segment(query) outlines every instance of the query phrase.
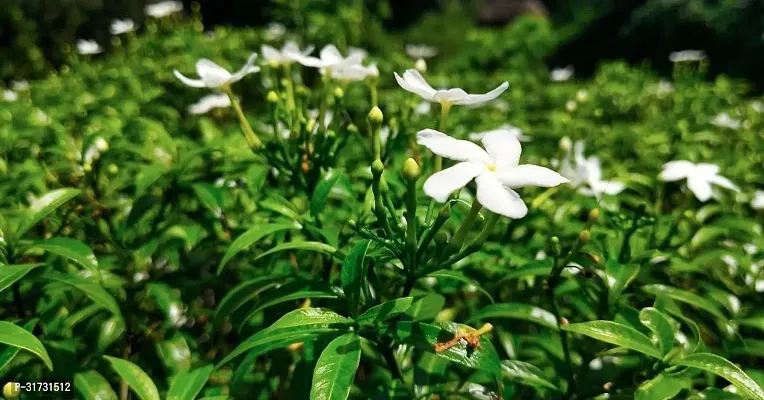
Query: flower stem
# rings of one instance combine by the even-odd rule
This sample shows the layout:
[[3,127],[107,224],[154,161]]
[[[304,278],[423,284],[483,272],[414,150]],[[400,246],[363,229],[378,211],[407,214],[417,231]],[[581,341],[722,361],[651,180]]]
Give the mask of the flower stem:
[[[439,124],[439,131],[445,133],[447,125],[447,118],[451,107],[451,103],[445,102],[441,104],[441,112]],[[434,159],[433,172],[439,172],[442,168],[442,156],[436,155]]]
[[369,86],[372,106],[373,107],[379,106],[378,105],[378,97],[377,86],[376,82],[368,84],[370,85]]
[[224,86],[222,89],[225,94],[227,94],[240,121],[240,124],[246,140],[253,151],[262,146],[262,143],[253,130],[246,117],[238,101],[228,86]]
[[449,243],[449,255],[458,252],[461,248],[467,235],[471,229],[477,216],[482,208],[482,205],[476,200],[474,200],[468,214],[457,232]]
[[669,246],[672,238],[677,233],[679,225],[683,221],[685,213],[690,206],[692,202],[693,194],[689,191],[688,191],[683,202],[680,206],[678,210],[678,214],[677,218],[675,218],[666,235],[657,248],[663,249]]
[[470,246],[481,246],[486,240],[493,230],[500,216],[500,215],[495,213],[491,213],[488,218],[486,223],[483,229],[477,238],[472,242]]

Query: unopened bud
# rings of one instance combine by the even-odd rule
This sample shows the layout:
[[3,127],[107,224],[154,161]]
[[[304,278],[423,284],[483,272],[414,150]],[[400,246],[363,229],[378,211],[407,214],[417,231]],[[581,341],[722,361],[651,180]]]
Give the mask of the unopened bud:
[[279,65],[278,61],[272,60],[268,62],[269,67],[272,68],[277,68]]
[[269,91],[267,95],[267,101],[270,103],[278,103],[279,99],[279,98],[278,94],[274,91]]
[[108,172],[113,175],[117,173],[118,171],[119,170],[117,165],[112,163],[107,167]]
[[559,146],[560,149],[565,152],[569,152],[570,151],[572,147],[572,143],[571,139],[567,136],[565,136],[560,139]]
[[377,159],[372,163],[371,168],[372,173],[374,176],[378,176],[382,174],[384,170],[384,165],[381,161],[381,160]]
[[434,239],[435,243],[439,245],[445,245],[448,241],[448,236],[446,232],[441,231],[436,234],[436,235]]
[[353,219],[352,219],[347,222],[348,226],[354,229],[357,225],[357,221]]
[[379,108],[379,107],[374,106],[368,115],[368,119],[371,124],[377,125],[381,125],[384,119],[383,114]]
[[427,65],[425,60],[420,58],[420,59],[417,60],[415,64],[415,68],[420,72],[423,73],[427,71]]
[[580,232],[579,236],[579,240],[580,240],[584,243],[588,243],[591,238],[591,235],[589,231],[587,230],[583,230],[585,231]]
[[559,238],[555,236],[553,236],[550,240],[548,244],[549,250],[552,255],[552,256],[557,257],[561,254],[561,248]]
[[420,176],[421,172],[420,168],[416,162],[413,158],[409,158],[403,163],[402,174],[403,178],[410,182],[415,182]]
[[569,322],[565,317],[560,317],[560,326],[566,326],[570,323]]
[[344,96],[344,92],[342,88],[338,87],[336,87],[333,92],[334,97],[337,99],[342,99]]
[[349,133],[358,133],[358,129],[356,125],[352,124],[351,124],[346,127],[348,128],[346,128]]
[[589,224],[591,225],[595,223],[598,219],[600,214],[600,211],[597,207],[589,212],[588,221]]

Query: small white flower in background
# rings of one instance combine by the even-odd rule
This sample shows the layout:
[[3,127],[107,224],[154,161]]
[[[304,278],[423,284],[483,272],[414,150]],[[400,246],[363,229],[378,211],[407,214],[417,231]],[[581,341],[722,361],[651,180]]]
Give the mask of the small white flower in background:
[[520,197],[512,188],[531,186],[552,187],[569,181],[558,173],[544,167],[529,164],[519,165],[522,144],[512,134],[502,131],[486,134],[482,139],[484,149],[472,142],[452,138],[441,132],[428,128],[417,133],[417,143],[425,146],[437,155],[460,162],[453,166],[430,176],[424,184],[424,190],[427,195],[440,202],[445,202],[451,193],[460,189],[474,179],[477,184],[477,200],[487,209],[498,214],[517,219],[522,218],[527,214],[528,208]]
[[364,49],[350,46],[347,49],[348,56],[354,56],[364,58],[368,55],[368,52]]
[[670,61],[675,63],[686,62],[697,62],[705,60],[707,56],[704,50],[683,50],[681,51],[677,51],[670,53],[669,58]]
[[375,63],[369,66],[357,64],[357,65],[342,66],[331,70],[332,78],[343,81],[360,81],[370,77],[379,77],[379,71]]
[[95,160],[99,159],[101,154],[109,149],[108,141],[99,136],[92,143],[87,149],[83,158],[83,163],[86,165],[92,164]]
[[755,209],[756,210],[760,210],[764,209],[764,191],[758,189],[755,193],[753,198],[751,202],[751,208]]
[[150,277],[149,276],[148,272],[142,271],[138,271],[140,272],[136,272],[133,276],[133,281],[134,283],[138,283],[146,280]]
[[399,85],[405,90],[418,95],[428,101],[451,105],[476,105],[488,102],[495,99],[510,87],[506,81],[499,86],[488,93],[478,95],[470,94],[459,88],[455,88],[444,90],[437,90],[428,84],[419,72],[413,68],[405,71],[402,77],[395,73],[393,73]]
[[5,90],[3,91],[3,95],[2,97],[4,101],[9,102],[14,102],[18,100],[18,95],[15,91],[11,90]]
[[282,46],[280,50],[268,45],[262,45],[261,50],[263,58],[266,62],[278,64],[279,65],[294,62],[298,62],[305,57],[309,56],[309,54],[313,52],[315,46],[308,46],[304,49],[301,50],[296,42],[292,41],[288,41]]
[[426,101],[422,101],[415,107],[414,112],[415,114],[420,115],[425,115],[430,113],[431,109],[431,103]]
[[662,181],[674,181],[686,179],[688,187],[699,201],[704,202],[708,201],[713,195],[712,184],[718,185],[731,190],[739,191],[738,187],[725,177],[719,175],[719,167],[713,164],[703,163],[696,164],[689,161],[681,160],[668,162],[664,165],[659,177]]
[[170,165],[172,162],[172,157],[164,148],[160,147],[155,147],[153,151],[153,155],[156,160],[166,165]]
[[11,82],[11,89],[14,91],[24,91],[28,89],[29,85],[28,81],[24,80],[17,80]]
[[738,130],[742,125],[741,121],[736,119],[731,118],[729,114],[724,112],[715,116],[711,123],[712,124],[718,127],[728,128]]
[[577,187],[579,192],[587,196],[593,196],[598,198],[603,194],[612,195],[616,195],[620,193],[625,189],[625,185],[620,182],[609,180],[602,180],[602,175],[601,160],[597,157],[591,155],[588,159],[584,155],[584,143],[578,140],[573,146],[573,159],[572,161],[570,151],[561,162],[560,174],[569,179],[572,186]]
[[422,73],[426,72],[427,70],[427,64],[425,60],[420,58],[415,63],[415,69]]
[[479,132],[469,134],[468,138],[473,141],[483,140],[481,139],[488,134],[500,131],[505,131],[515,137],[522,142],[527,141],[531,141],[531,137],[524,135],[521,129],[513,126],[509,124],[505,124],[495,129]]
[[569,65],[563,68],[556,68],[551,71],[550,76],[551,81],[560,82],[566,81],[573,77],[574,71],[574,67]]
[[[318,118],[320,113],[320,111],[316,109],[311,109],[307,111],[308,117],[308,118],[316,123],[318,122]],[[326,111],[324,117],[324,126],[328,127],[331,123],[333,119],[333,112],[329,111]]]
[[[744,250],[747,254],[751,255],[755,254],[757,250],[757,246],[755,244],[751,243],[746,243],[748,244],[744,244],[743,247]],[[764,195],[764,192],[761,193]]]
[[659,96],[664,96],[671,93],[675,92],[674,85],[670,81],[662,80],[652,87],[654,93]]
[[764,103],[763,103],[760,101],[756,101],[752,103],[751,102],[751,107],[754,111],[759,112],[759,113],[764,112]]
[[565,107],[568,112],[572,112],[576,110],[577,108],[577,102],[573,100],[569,100],[566,104]]
[[738,263],[736,259],[732,256],[728,254],[721,257],[722,262],[723,262],[728,266],[728,270],[730,275],[734,275],[737,273],[738,267]]
[[498,99],[492,103],[493,109],[504,112],[509,111],[509,104],[508,102],[504,100]]
[[301,58],[299,61],[302,65],[321,69],[323,73],[326,69],[342,68],[354,65],[360,65],[363,61],[364,55],[358,52],[350,54],[346,57],[342,55],[335,45],[326,45],[320,52],[318,57],[306,56]]
[[177,327],[184,325],[188,320],[182,307],[177,303],[173,303],[169,306],[168,313],[168,317],[173,325]]
[[86,55],[100,54],[103,50],[97,42],[93,40],[86,40],[82,39],[77,41],[77,50],[79,54]]
[[438,53],[437,48],[423,44],[407,44],[405,48],[406,53],[411,57],[415,59],[425,59],[434,57]]
[[195,66],[196,71],[200,79],[191,79],[181,74],[178,70],[174,70],[174,75],[187,86],[198,88],[218,88],[233,83],[237,82],[249,74],[260,71],[259,67],[254,65],[257,54],[253,53],[249,58],[244,66],[238,71],[232,74],[224,68],[213,62],[207,59],[202,59],[197,62]]
[[179,1],[164,1],[156,3],[145,6],[145,10],[146,14],[154,18],[163,18],[183,10],[183,3]]
[[213,109],[220,108],[227,108],[231,106],[231,101],[227,94],[211,94],[203,97],[196,103],[193,104],[188,107],[188,112],[195,115],[205,114]]
[[380,141],[382,145],[386,145],[387,142],[390,137],[391,133],[391,130],[389,126],[384,126],[380,128],[379,137],[380,135]]
[[110,33],[115,36],[134,31],[136,27],[135,23],[130,19],[114,19],[110,26]]
[[267,25],[265,32],[265,40],[270,41],[276,40],[282,38],[286,32],[286,29],[284,25],[277,23],[271,23]]

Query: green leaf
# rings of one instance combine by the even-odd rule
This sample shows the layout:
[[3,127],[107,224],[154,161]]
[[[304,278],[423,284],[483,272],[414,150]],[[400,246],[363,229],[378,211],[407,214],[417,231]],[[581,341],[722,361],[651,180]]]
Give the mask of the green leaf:
[[410,308],[405,313],[405,315],[409,316],[415,321],[433,320],[441,311],[445,305],[446,300],[444,296],[434,293],[430,293],[423,295],[416,295]]
[[102,356],[110,363],[112,367],[117,373],[129,386],[138,396],[142,400],[160,400],[158,391],[152,379],[137,365],[129,361],[122,359],[109,356]]
[[35,264],[7,265],[0,265],[0,293],[12,285],[32,270],[46,264],[40,263]]
[[631,283],[635,279],[639,273],[640,267],[634,264],[628,265],[621,264],[614,260],[609,260],[606,264],[607,284],[610,291],[610,294],[608,299],[611,306],[612,307],[621,295],[621,294]]
[[351,332],[336,338],[328,344],[321,354],[315,366],[310,396],[311,400],[344,400],[348,398],[355,375],[360,362],[360,341],[358,335]]
[[273,277],[260,277],[243,282],[230,291],[226,295],[220,302],[216,310],[211,323],[213,332],[217,330],[225,319],[239,309],[245,304],[253,299],[266,290],[276,285],[286,277],[283,276],[277,276]]
[[98,270],[98,262],[93,252],[89,246],[83,242],[75,239],[59,237],[49,239],[34,241],[33,247],[52,253],[71,260],[87,268],[94,270]]
[[233,257],[259,240],[268,235],[279,231],[291,229],[299,229],[299,226],[292,223],[275,223],[261,226],[257,226],[247,231],[243,234],[235,239],[233,243],[227,249],[222,260],[217,269],[217,274],[220,275],[224,267]]
[[313,340],[321,334],[336,332],[340,329],[348,327],[354,322],[330,310],[321,308],[305,308],[291,311],[275,322],[269,327],[253,335],[234,349],[224,360],[219,363],[218,367],[228,362],[243,353],[249,351],[267,352],[275,348],[279,348],[296,342]]
[[674,375],[662,373],[656,377],[641,384],[636,390],[634,400],[667,400],[672,399],[679,394],[682,390],[691,388],[692,384],[691,380],[679,374]]
[[37,337],[27,330],[12,323],[4,321],[0,321],[0,343],[26,350],[34,354],[40,358],[51,371],[53,370],[53,364],[44,346]]
[[661,359],[662,355],[661,351],[653,345],[649,338],[635,329],[615,322],[600,320],[566,325],[561,327],[564,330],[580,334],[602,341],[637,351],[655,358]]
[[[266,301],[256,306],[244,319],[245,322],[251,319],[258,313],[265,309],[275,305],[295,300],[304,299],[314,299],[318,298],[333,299],[339,298],[339,294],[326,290],[302,290],[270,298]],[[279,288],[275,290],[277,294],[281,292],[283,288]]]
[[727,229],[722,228],[714,226],[704,226],[699,229],[695,234],[691,240],[690,243],[693,249],[696,249],[701,247],[705,244],[711,241],[727,235]]
[[81,398],[86,399],[109,400],[116,400],[118,399],[117,395],[104,377],[98,372],[94,370],[89,370],[74,375],[74,380],[73,387],[79,394]]
[[481,320],[485,320],[499,318],[505,318],[530,321],[555,330],[558,330],[557,322],[554,314],[542,308],[523,303],[503,303],[489,305],[474,313],[468,321],[470,323]]
[[502,362],[501,370],[503,378],[529,386],[550,389],[556,391],[561,391],[556,386],[543,377],[543,372],[538,368],[531,364],[515,360],[506,360]]
[[393,324],[384,325],[379,328],[380,333],[392,336],[396,341],[416,346],[422,350],[430,352],[441,358],[460,364],[467,367],[480,370],[496,376],[501,374],[501,366],[499,358],[493,345],[487,335],[480,335],[480,346],[474,348],[461,339],[452,347],[444,351],[435,352],[435,344],[446,342],[454,338],[457,332],[464,333],[474,332],[474,328],[465,325],[448,322],[442,323],[440,326],[418,322],[401,321]]
[[296,241],[294,242],[282,243],[269,250],[259,254],[252,260],[254,261],[280,251],[293,250],[308,250],[317,252],[328,253],[330,254],[335,252],[336,248],[320,242],[306,241]]
[[736,388],[750,397],[759,400],[764,400],[764,390],[740,368],[724,358],[710,353],[695,353],[677,360],[672,360],[672,364],[696,368],[713,373],[725,379],[735,386]]
[[192,359],[192,352],[183,334],[177,331],[174,335],[166,340],[156,343],[155,348],[157,355],[165,367],[168,371],[170,375],[187,372],[191,369]]
[[28,230],[63,204],[80,194],[80,190],[72,188],[62,188],[48,192],[33,202],[20,224],[13,237],[17,239],[21,238]]
[[511,269],[505,273],[497,284],[499,286],[506,281],[509,280],[524,278],[539,276],[549,276],[552,270],[552,264],[553,262],[550,258],[529,263],[520,267]]
[[212,365],[208,365],[189,372],[181,373],[175,376],[172,380],[171,385],[166,397],[166,400],[194,400],[204,387],[214,368]]
[[658,296],[662,295],[678,301],[683,302],[701,309],[704,310],[721,319],[727,319],[717,304],[709,300],[694,293],[684,290],[661,284],[644,285],[642,288],[645,292]]
[[364,260],[370,244],[369,240],[357,242],[345,259],[342,266],[341,273],[341,280],[343,289],[348,302],[348,305],[351,315],[356,315],[360,299],[363,281],[365,275]]
[[117,316],[115,315],[104,321],[100,328],[96,346],[96,350],[98,353],[102,353],[122,336],[125,331],[125,322],[121,316]]
[[[3,378],[5,368],[10,364],[19,352],[20,352],[21,348],[13,346],[9,346],[0,353],[0,378]],[[35,318],[28,321],[24,324],[23,328],[28,332],[32,333],[37,324],[39,320]]]
[[97,304],[100,305],[114,314],[121,316],[121,312],[118,304],[112,295],[101,286],[91,281],[87,280],[71,275],[62,274],[54,271],[49,271],[44,276],[45,279],[56,281],[73,287],[81,291]]
[[482,293],[493,303],[494,301],[491,295],[484,289],[475,281],[467,277],[459,272],[450,270],[438,270],[427,275],[427,277],[433,277],[437,279],[453,279],[469,285],[473,285]]
[[342,175],[339,171],[330,171],[318,182],[313,193],[310,204],[310,211],[311,215],[317,215],[322,211],[326,204],[329,195],[332,189]]
[[675,337],[675,333],[670,321],[668,319],[665,314],[654,308],[649,307],[641,309],[639,316],[641,323],[650,329],[654,333],[656,343],[661,350],[662,354],[667,354],[673,347]]
[[356,322],[360,324],[375,324],[389,319],[401,314],[410,308],[414,299],[413,297],[405,297],[385,302],[376,306],[372,307],[356,318]]
[[221,197],[221,190],[213,185],[202,183],[197,183],[192,185],[193,190],[200,201],[216,218],[220,218],[222,216]]

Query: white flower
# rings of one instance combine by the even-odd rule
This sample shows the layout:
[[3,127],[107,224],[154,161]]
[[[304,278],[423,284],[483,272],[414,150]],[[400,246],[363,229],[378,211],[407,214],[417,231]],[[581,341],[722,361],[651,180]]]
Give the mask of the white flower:
[[86,55],[100,54],[103,50],[97,42],[93,40],[84,40],[82,39],[77,42],[77,50],[79,54]]
[[404,89],[410,92],[418,95],[428,101],[451,105],[475,105],[485,103],[495,99],[505,91],[506,91],[509,85],[506,81],[498,87],[488,93],[479,95],[469,94],[459,88],[455,88],[444,90],[437,90],[428,84],[419,72],[413,68],[405,71],[402,77],[395,73],[393,73],[399,85]]
[[470,133],[468,137],[470,140],[475,141],[481,140],[485,135],[500,131],[505,131],[509,133],[520,141],[529,141],[532,139],[530,137],[523,134],[522,130],[509,124],[504,124],[498,128],[491,130],[473,133]]
[[684,50],[680,51],[677,51],[670,53],[669,58],[670,61],[675,63],[696,61],[697,62],[705,60],[707,57],[705,51],[701,50]]
[[140,272],[136,272],[133,276],[133,281],[134,283],[138,283],[146,280],[150,278],[148,272],[142,271],[138,271]]
[[23,91],[28,89],[29,85],[28,81],[24,80],[18,80],[16,81],[12,81],[11,84],[11,89],[18,92],[19,91]]
[[653,86],[653,90],[656,95],[660,96],[664,96],[671,93],[675,91],[673,84],[669,81],[665,80],[660,80],[657,84]]
[[145,8],[145,12],[150,16],[156,18],[162,18],[181,11],[183,10],[183,3],[179,1],[164,1],[148,5]]
[[368,52],[364,49],[351,46],[347,48],[347,52],[349,56],[354,56],[364,58],[368,55]]
[[440,202],[445,202],[451,193],[463,187],[475,178],[477,185],[477,200],[487,209],[495,213],[516,219],[524,217],[528,210],[522,199],[512,188],[531,186],[552,187],[569,181],[553,170],[534,165],[518,165],[521,152],[521,145],[517,138],[504,131],[495,132],[485,135],[482,139],[484,149],[472,142],[452,138],[436,130],[426,129],[417,133],[417,143],[425,146],[437,155],[461,162],[453,166],[430,176],[424,184],[424,193]]
[[3,93],[3,97],[2,95],[3,100],[9,102],[13,102],[17,101],[18,97],[17,93],[11,90],[4,90]]
[[420,58],[415,62],[415,69],[421,73],[423,73],[427,71],[427,64],[425,60]]
[[751,202],[751,208],[758,210],[764,209],[764,191],[760,190],[759,190],[755,192],[754,197]]
[[426,101],[422,101],[415,107],[414,112],[415,114],[420,115],[425,115],[430,113],[431,109],[431,105],[430,103]]
[[197,102],[188,107],[189,113],[197,115],[205,114],[211,110],[217,108],[227,108],[231,106],[231,101],[227,94],[211,94],[203,97]]
[[265,36],[265,40],[270,41],[276,40],[282,37],[286,33],[286,29],[284,25],[277,23],[271,23],[266,27]]
[[569,65],[563,68],[556,68],[551,71],[550,78],[552,81],[559,82],[566,81],[570,79],[574,73],[574,67]]
[[602,173],[601,162],[599,158],[594,156],[587,158],[584,155],[584,143],[578,140],[573,146],[573,160],[571,160],[570,153],[562,160],[560,170],[561,175],[569,179],[572,186],[577,187],[579,192],[587,196],[599,197],[603,194],[613,195],[617,195],[625,189],[625,185],[620,182],[608,180],[602,180]]
[[302,50],[300,50],[299,45],[293,41],[288,41],[278,50],[271,46],[267,45],[262,45],[261,49],[263,58],[268,62],[278,64],[285,64],[293,62],[299,62],[302,58],[306,57],[314,50],[314,46],[309,46]]
[[188,78],[180,73],[178,70],[174,70],[175,76],[188,86],[192,87],[201,88],[205,87],[210,88],[216,88],[239,81],[248,74],[257,72],[261,69],[253,64],[258,54],[253,53],[249,58],[246,64],[238,71],[232,74],[224,68],[213,62],[207,59],[202,59],[197,62],[195,68],[200,79],[197,80]]
[[718,127],[728,128],[738,130],[742,125],[741,121],[736,119],[731,118],[729,114],[724,112],[715,116],[711,123],[712,124]]
[[405,48],[406,53],[411,57],[415,59],[425,59],[434,57],[438,52],[436,48],[434,47],[422,44],[407,44]]
[[354,65],[340,66],[341,67],[331,69],[332,78],[344,81],[360,81],[370,77],[379,77],[379,72],[377,66],[374,64],[367,66],[359,64]]
[[88,148],[85,153],[83,160],[83,164],[86,165],[92,164],[95,160],[99,159],[102,153],[107,151],[109,148],[108,142],[106,140],[99,136],[92,143]]
[[738,187],[725,177],[718,175],[719,167],[713,164],[703,163],[696,164],[689,161],[681,160],[677,161],[672,161],[664,164],[662,172],[659,174],[659,178],[664,181],[675,181],[686,178],[688,187],[700,202],[707,202],[713,195],[712,188],[712,184],[718,185],[731,190],[739,191]]
[[326,45],[321,51],[318,58],[309,56],[303,57],[299,60],[300,63],[306,66],[318,68],[324,71],[328,69],[342,68],[354,65],[360,65],[364,59],[364,55],[357,52],[344,57],[334,45]]
[[128,19],[114,19],[110,26],[110,33],[115,36],[134,31],[136,28],[135,24],[132,20]]

